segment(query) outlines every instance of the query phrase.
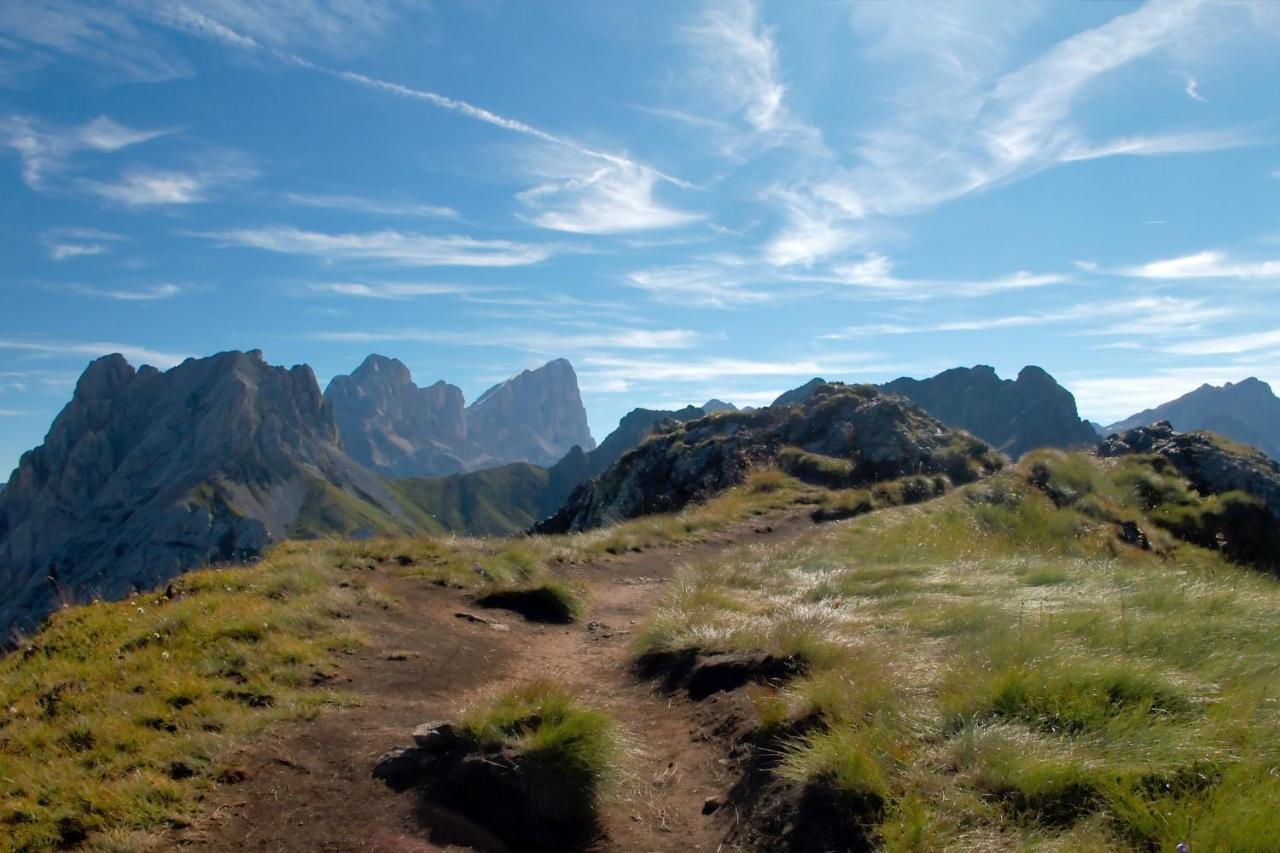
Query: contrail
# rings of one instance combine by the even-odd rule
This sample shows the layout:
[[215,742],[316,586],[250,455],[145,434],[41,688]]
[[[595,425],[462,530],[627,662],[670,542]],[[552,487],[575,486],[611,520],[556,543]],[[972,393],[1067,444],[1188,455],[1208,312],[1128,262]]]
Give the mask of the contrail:
[[567,148],[581,154],[613,165],[644,170],[673,185],[686,189],[695,188],[691,183],[620,155],[587,146],[565,137],[559,136],[516,119],[505,117],[465,101],[354,72],[324,66],[293,53],[268,46],[236,31],[216,20],[186,7],[179,7],[157,13],[162,22],[195,35],[214,39],[238,48],[266,53],[283,62],[363,87],[427,103],[487,124]]

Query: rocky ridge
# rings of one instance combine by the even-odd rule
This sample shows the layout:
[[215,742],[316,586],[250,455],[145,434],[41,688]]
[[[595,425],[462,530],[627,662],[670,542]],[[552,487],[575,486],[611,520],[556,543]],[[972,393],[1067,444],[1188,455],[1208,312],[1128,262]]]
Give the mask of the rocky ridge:
[[590,529],[637,516],[676,511],[693,502],[702,501],[744,480],[752,469],[777,462],[786,449],[848,463],[847,486],[915,474],[956,474],[956,479],[970,479],[986,472],[976,469],[990,450],[971,436],[946,427],[911,402],[869,386],[823,385],[816,387],[805,402],[791,406],[771,407],[747,413],[718,413],[682,424],[671,421],[661,425],[636,449],[621,457],[613,467],[577,488],[563,507],[536,527],[537,532],[555,533]]

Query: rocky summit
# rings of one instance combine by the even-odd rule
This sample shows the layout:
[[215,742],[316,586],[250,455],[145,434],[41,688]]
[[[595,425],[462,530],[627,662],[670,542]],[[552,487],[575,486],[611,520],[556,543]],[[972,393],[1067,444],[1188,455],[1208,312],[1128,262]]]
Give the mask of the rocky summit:
[[453,474],[465,470],[468,458],[477,454],[468,446],[463,393],[460,389],[441,380],[426,388],[415,386],[408,368],[399,360],[374,354],[368,357],[352,374],[334,377],[326,390],[325,397],[332,407],[337,425],[347,452],[363,465],[390,476],[425,476]]
[[1081,448],[1091,446],[1097,439],[1095,431],[1079,417],[1074,397],[1043,369],[1033,366],[1024,367],[1015,380],[1001,379],[992,367],[979,365],[971,368],[954,368],[927,379],[900,378],[881,386],[887,391],[907,397],[947,425],[967,430],[1002,451],[1016,458],[1028,451],[1040,447]]
[[813,476],[825,481],[839,479],[842,487],[921,474],[949,475],[956,481],[972,480],[999,465],[985,444],[962,432],[948,428],[904,398],[882,392],[872,386],[825,384],[815,387],[805,401],[792,406],[776,406],[745,413],[719,413],[685,423],[667,421],[634,451],[622,456],[612,468],[576,489],[561,510],[535,528],[543,533],[584,530],[643,515],[675,511],[743,482],[753,469],[775,464],[802,478]]
[[522,461],[547,467],[564,457],[573,446],[594,449],[574,370],[567,360],[560,359],[521,373],[489,389],[473,405],[466,407],[462,390],[441,380],[426,388],[416,386],[408,368],[398,360],[371,354],[352,374],[335,377],[326,390],[346,450],[355,460],[375,471],[390,477],[438,476],[485,469]]
[[527,370],[491,388],[466,409],[469,437],[478,445],[484,448],[493,464],[522,461],[551,466],[576,445],[588,452],[595,448],[580,395],[575,370],[566,359],[556,359],[534,370]]
[[1098,454],[1104,458],[1134,454],[1154,454],[1166,460],[1202,495],[1219,495],[1238,492],[1248,495],[1264,505],[1272,517],[1272,523],[1280,523],[1280,463],[1252,448],[1235,444],[1207,432],[1177,432],[1169,422],[1161,421],[1149,426],[1136,428],[1110,436],[1098,445]]
[[1116,433],[1166,420],[1174,429],[1183,431],[1208,430],[1257,448],[1275,459],[1280,459],[1280,400],[1268,384],[1256,378],[1251,377],[1238,382],[1215,386],[1206,384],[1172,401],[1136,414],[1107,427],[1106,434]]
[[285,368],[268,365],[259,352],[230,352],[188,361],[164,373],[148,365],[135,370],[120,354],[93,361],[78,381],[73,398],[55,420],[42,446],[24,454],[0,502],[0,587],[7,592],[0,604],[0,630],[35,624],[61,601],[119,597],[133,589],[153,588],[182,571],[207,564],[252,559],[289,534],[301,515],[333,502],[365,508],[368,515],[396,519],[400,505],[381,480],[356,464],[341,449],[336,425],[309,366]]

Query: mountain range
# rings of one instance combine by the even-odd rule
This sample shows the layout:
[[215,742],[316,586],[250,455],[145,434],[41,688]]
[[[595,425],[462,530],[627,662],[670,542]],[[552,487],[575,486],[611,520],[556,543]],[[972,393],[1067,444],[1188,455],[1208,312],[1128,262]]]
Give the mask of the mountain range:
[[[786,433],[770,410],[742,411],[718,399],[676,410],[634,409],[597,447],[590,433],[573,367],[561,358],[498,383],[468,406],[460,389],[443,381],[420,389],[403,362],[373,354],[349,375],[335,377],[323,394],[309,366],[274,367],[253,350],[188,360],[165,373],[147,366],[136,369],[118,354],[90,363],[41,447],[26,453],[0,497],[0,630],[35,624],[62,601],[119,597],[203,564],[255,560],[283,538],[441,533],[506,534],[529,528],[567,507],[563,529],[594,525],[600,518],[628,516],[628,471],[658,471],[659,447],[673,436],[715,436],[721,448],[724,429]],[[902,378],[878,387],[890,399],[907,398],[946,427],[962,429],[1013,457],[1040,446],[1081,447],[1097,443],[1096,430],[1078,416],[1073,396],[1038,367],[1026,367],[1011,381],[981,366],[953,369],[924,380]],[[1248,380],[1221,388],[1206,387],[1113,426],[1113,430],[1165,418],[1182,430],[1209,428],[1276,454],[1280,403],[1259,380]],[[833,386],[818,378],[775,399],[772,409],[808,408],[816,395],[831,395]],[[693,500],[701,486],[674,470],[655,477]],[[578,488],[598,479],[595,493]]]

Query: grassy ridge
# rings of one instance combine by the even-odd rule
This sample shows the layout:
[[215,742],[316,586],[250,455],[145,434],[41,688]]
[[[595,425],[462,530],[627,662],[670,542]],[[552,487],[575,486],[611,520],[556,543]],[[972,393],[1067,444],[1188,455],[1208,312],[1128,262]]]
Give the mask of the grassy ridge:
[[[1169,849],[1184,839],[1194,849],[1280,849],[1280,818],[1270,806],[1280,795],[1280,715],[1277,711],[1280,587],[1271,576],[1228,562],[1228,548],[1207,549],[1178,539],[1177,526],[1158,523],[1163,511],[1212,512],[1214,502],[1190,494],[1150,460],[1133,458],[1100,463],[1085,456],[1034,454],[1018,468],[927,504],[888,509],[784,549],[749,548],[693,568],[678,582],[643,634],[640,651],[684,649],[762,650],[806,658],[810,672],[780,691],[755,692],[760,722],[783,738],[782,776],[839,792],[888,849]],[[1126,520],[1142,531],[1149,549],[1121,541]],[[801,721],[819,721],[816,728],[792,729]]]

